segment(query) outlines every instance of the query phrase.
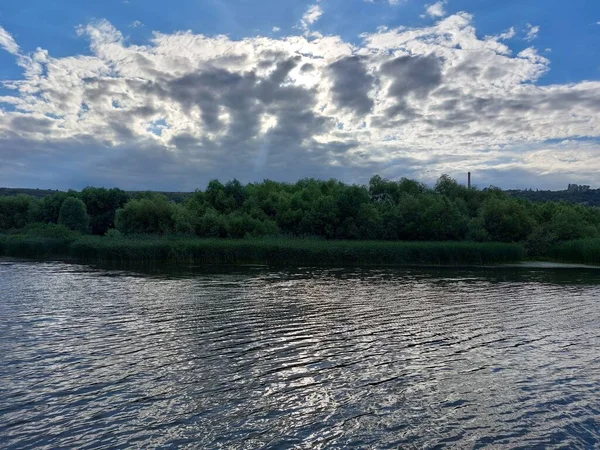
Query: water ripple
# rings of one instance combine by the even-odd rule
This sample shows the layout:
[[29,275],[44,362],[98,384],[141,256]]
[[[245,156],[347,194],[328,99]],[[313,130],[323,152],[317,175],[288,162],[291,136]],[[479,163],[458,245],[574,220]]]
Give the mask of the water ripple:
[[262,268],[135,272],[67,264],[6,261],[0,264],[0,448],[152,448],[166,446],[188,448],[477,448],[489,446],[517,448],[591,448],[600,445],[600,353],[600,272],[592,270],[476,269],[339,269],[305,268],[290,270]]

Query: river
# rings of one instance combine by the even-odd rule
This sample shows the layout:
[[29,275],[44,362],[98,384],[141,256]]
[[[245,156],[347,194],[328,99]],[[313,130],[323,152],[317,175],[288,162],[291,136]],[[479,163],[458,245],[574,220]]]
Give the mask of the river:
[[1,261],[0,269],[0,448],[307,448],[478,448],[485,447],[594,448],[600,440],[600,270],[580,268],[442,268],[350,269],[245,267],[228,269],[122,270],[55,262]]

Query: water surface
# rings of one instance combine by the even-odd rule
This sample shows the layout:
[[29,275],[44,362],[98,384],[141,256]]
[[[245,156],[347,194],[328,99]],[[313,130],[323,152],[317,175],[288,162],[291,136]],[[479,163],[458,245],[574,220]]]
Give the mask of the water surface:
[[513,447],[590,448],[600,445],[600,271],[589,269],[498,268],[494,269],[286,269],[251,267],[234,269],[127,271],[60,263],[38,263],[0,260],[0,447],[7,448],[360,448]]

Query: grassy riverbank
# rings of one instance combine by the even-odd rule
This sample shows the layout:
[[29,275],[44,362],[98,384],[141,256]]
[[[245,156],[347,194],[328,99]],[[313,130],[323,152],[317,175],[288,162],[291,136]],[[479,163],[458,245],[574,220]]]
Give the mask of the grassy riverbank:
[[554,261],[570,263],[575,263],[596,265],[600,265],[600,239],[585,239],[569,241],[558,244],[551,248],[549,252],[549,257]]
[[66,258],[88,262],[144,263],[158,262],[208,264],[336,265],[473,265],[517,262],[523,260],[524,252],[519,244],[457,242],[333,241],[302,239],[204,239],[173,237],[121,237],[117,238],[90,236],[52,237],[21,235],[0,235],[0,256],[35,258]]

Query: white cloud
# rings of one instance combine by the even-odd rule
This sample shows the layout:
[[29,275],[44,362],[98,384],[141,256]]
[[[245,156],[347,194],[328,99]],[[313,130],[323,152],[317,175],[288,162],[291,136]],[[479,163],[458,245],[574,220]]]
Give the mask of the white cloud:
[[130,25],[134,28],[137,28],[143,26],[143,23],[141,21],[137,20],[136,20]]
[[534,26],[528,23],[527,26],[527,33],[525,39],[525,40],[530,41],[531,41],[537,38],[540,30],[540,26]]
[[426,9],[426,14],[431,17],[434,18],[440,18],[446,15],[445,8],[446,1],[439,1],[429,6]]
[[[74,188],[95,182],[133,188],[195,188],[214,176],[250,181],[267,177],[290,180],[307,176],[336,177],[359,183],[372,174],[426,178],[429,174],[479,172],[497,184],[500,173],[509,187],[511,176],[541,177],[551,183],[561,183],[575,173],[587,179],[586,184],[600,183],[597,160],[600,154],[600,83],[596,81],[540,86],[535,83],[549,70],[550,61],[531,46],[515,55],[503,40],[511,31],[480,39],[469,14],[461,13],[444,18],[429,27],[387,29],[362,35],[361,43],[348,43],[338,36],[257,37],[235,40],[225,36],[206,36],[189,32],[156,33],[146,45],[131,45],[114,26],[105,20],[78,27],[78,33],[90,42],[91,54],[56,57],[42,49],[18,59],[24,70],[23,78],[4,83],[13,92],[0,98],[0,177],[7,183],[41,180],[70,182]],[[11,39],[2,43],[17,52],[19,46]],[[319,15],[304,16],[314,24]]]
[[282,30],[281,29],[281,28],[276,26],[275,25],[272,29],[272,31],[276,33]]
[[510,28],[504,32],[499,34],[500,35],[493,36],[494,39],[499,40],[509,40],[515,37],[516,35],[516,31],[514,27]]
[[301,21],[305,29],[306,28],[319,20],[323,13],[321,6],[317,3],[310,6],[309,7],[303,16]]
[[11,34],[6,31],[1,25],[0,28],[0,45],[3,49],[12,54],[18,55],[20,50],[19,47],[14,39]]

